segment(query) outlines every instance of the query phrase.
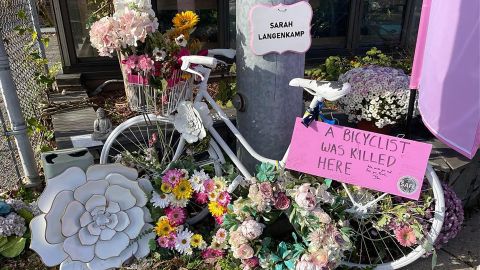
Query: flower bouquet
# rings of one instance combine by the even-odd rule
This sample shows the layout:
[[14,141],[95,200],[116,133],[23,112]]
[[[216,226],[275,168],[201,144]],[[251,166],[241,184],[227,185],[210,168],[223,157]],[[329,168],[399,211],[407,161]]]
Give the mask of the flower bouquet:
[[370,66],[355,68],[340,76],[339,81],[351,83],[352,88],[352,92],[338,101],[340,108],[348,115],[349,121],[357,123],[363,121],[371,122],[378,128],[383,128],[387,126],[396,124],[401,119],[405,117],[408,109],[409,89],[409,77],[401,70],[388,67]]
[[[258,172],[245,198],[241,197],[234,201],[225,217],[222,227],[228,231],[228,246],[234,257],[241,260],[243,269],[296,269],[300,270],[313,269],[333,269],[340,264],[344,252],[350,248],[347,223],[343,221],[332,212],[328,212],[335,199],[325,184],[314,184],[317,179],[305,177],[301,178],[295,178],[287,172],[276,172],[273,165],[263,164],[258,167]],[[279,237],[273,237],[269,227],[278,214],[287,213],[292,229],[291,237],[287,234]]]
[[187,11],[176,14],[172,21],[174,26],[165,33],[160,33],[158,29],[159,24],[149,1],[140,0],[120,1],[114,1],[115,11],[113,15],[102,18],[91,25],[90,36],[92,46],[96,48],[101,56],[111,56],[116,52],[119,59],[124,79],[127,99],[132,110],[140,112],[158,112],[162,114],[168,114],[174,111],[176,107],[176,103],[187,98],[191,95],[191,77],[182,73],[180,69],[182,56],[199,52],[201,45],[199,41],[194,39],[188,42],[199,20],[198,16],[193,11]]
[[[152,194],[151,201],[151,210],[154,216],[157,221],[154,229],[157,235],[156,243],[157,247],[172,254],[191,255],[196,251],[201,252],[208,257],[213,257],[215,252],[211,248],[207,249],[207,245],[205,238],[211,236],[192,232],[192,231],[201,229],[192,225],[201,219],[196,220],[194,216],[204,217],[209,212],[217,224],[222,224],[224,215],[227,213],[227,207],[231,200],[231,196],[227,190],[227,183],[224,177],[211,177],[203,170],[194,170],[189,172],[186,168],[173,168],[168,170],[159,177],[154,180],[155,189]],[[218,243],[222,238],[222,234],[218,233],[214,243]],[[212,223],[207,221],[206,227],[210,227],[207,231],[213,230]]]

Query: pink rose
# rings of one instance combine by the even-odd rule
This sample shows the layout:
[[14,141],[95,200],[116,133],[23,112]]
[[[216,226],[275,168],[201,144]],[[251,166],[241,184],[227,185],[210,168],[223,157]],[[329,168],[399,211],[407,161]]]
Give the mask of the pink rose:
[[317,204],[316,197],[314,193],[315,189],[311,187],[310,188],[310,184],[302,184],[298,189],[296,193],[295,200],[298,205],[303,208],[309,211],[313,210]]
[[249,240],[253,240],[256,239],[262,235],[263,231],[263,224],[259,223],[254,220],[246,220],[248,221],[244,221],[240,227],[243,236]]
[[264,182],[259,185],[259,190],[263,197],[263,198],[268,199],[272,199],[273,197],[273,190],[271,184],[268,182]]
[[275,200],[274,207],[280,210],[285,210],[289,208],[290,206],[290,200],[286,194],[282,192],[281,193],[280,192]]
[[244,260],[252,258],[254,254],[254,250],[253,249],[250,245],[246,244],[243,244],[238,247],[239,248],[234,249],[233,256],[236,258]]
[[229,245],[233,248],[235,248],[239,246],[248,242],[248,239],[245,238],[240,231],[236,230],[237,231],[232,231],[230,232],[230,236],[228,241]]
[[254,256],[255,257],[249,258],[251,259],[246,259],[242,260],[242,265],[244,270],[250,270],[256,268],[258,265],[259,267],[259,258]]

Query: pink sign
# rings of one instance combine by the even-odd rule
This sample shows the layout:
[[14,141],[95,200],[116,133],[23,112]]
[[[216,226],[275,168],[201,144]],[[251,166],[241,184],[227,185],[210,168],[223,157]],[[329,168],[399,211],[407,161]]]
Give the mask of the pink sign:
[[335,180],[412,199],[418,200],[432,146],[428,144],[351,128],[326,124],[314,121],[309,128],[305,127],[298,117],[295,127],[286,164],[286,168]]

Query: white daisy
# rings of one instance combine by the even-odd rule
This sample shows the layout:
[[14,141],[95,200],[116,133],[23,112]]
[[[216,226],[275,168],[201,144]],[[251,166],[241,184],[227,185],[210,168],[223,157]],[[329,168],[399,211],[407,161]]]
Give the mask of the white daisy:
[[210,178],[209,177],[204,171],[205,170],[197,171],[195,170],[193,174],[189,180],[191,184],[193,189],[197,192],[205,192],[204,181]]
[[174,207],[183,208],[187,207],[188,201],[187,199],[181,200],[177,199],[175,196],[171,196],[170,201],[170,205]]
[[152,193],[152,197],[150,201],[153,205],[154,207],[165,208],[169,206],[173,198],[175,197],[171,195],[173,194],[167,194],[161,193],[163,194],[158,194],[157,192],[153,191]]
[[178,232],[175,242],[175,248],[179,253],[184,254],[189,254],[190,251],[191,253],[191,248],[190,244],[191,242],[191,238],[193,235],[194,234],[187,229]]

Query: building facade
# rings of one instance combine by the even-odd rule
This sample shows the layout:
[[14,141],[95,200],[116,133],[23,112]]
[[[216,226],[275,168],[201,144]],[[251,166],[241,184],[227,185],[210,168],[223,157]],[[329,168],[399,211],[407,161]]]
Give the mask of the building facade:
[[[411,49],[415,42],[421,8],[422,0],[309,0],[314,12],[312,23],[312,34],[313,40],[311,49],[307,53],[307,63],[315,63],[330,55],[354,55],[365,51],[374,46],[390,51]],[[104,1],[94,0],[79,0],[75,1],[59,0],[52,0],[54,8],[62,54],[62,60],[65,73],[110,71],[118,69],[117,59],[101,58],[90,45],[87,26],[90,22],[91,15],[95,13]],[[171,19],[178,10],[194,10],[199,14],[200,22],[195,34],[209,48],[235,48],[236,31],[235,26],[237,0],[152,0],[152,4],[157,14],[162,31],[171,27]]]

